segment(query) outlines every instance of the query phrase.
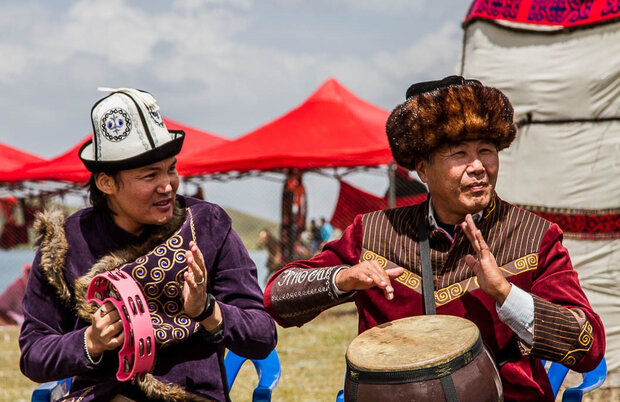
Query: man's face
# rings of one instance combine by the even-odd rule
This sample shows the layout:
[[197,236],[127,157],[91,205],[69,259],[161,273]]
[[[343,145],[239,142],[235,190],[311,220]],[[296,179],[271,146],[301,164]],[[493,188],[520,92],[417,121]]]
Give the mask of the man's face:
[[175,195],[179,185],[179,179],[176,167],[176,158],[172,157],[140,168],[121,171],[115,183],[111,186],[109,191],[101,190],[108,194],[108,200],[111,210],[117,214],[112,216],[117,225],[127,231],[136,234],[141,233],[145,225],[162,225],[168,222],[172,217],[175,200]]
[[434,209],[438,219],[442,222],[448,224],[456,224],[462,222],[467,213],[477,213],[486,207],[490,202],[496,183],[499,167],[498,151],[493,143],[483,140],[471,140],[458,143],[444,145],[433,151],[430,163],[424,160],[420,161],[416,164],[417,171],[421,179],[428,185]]

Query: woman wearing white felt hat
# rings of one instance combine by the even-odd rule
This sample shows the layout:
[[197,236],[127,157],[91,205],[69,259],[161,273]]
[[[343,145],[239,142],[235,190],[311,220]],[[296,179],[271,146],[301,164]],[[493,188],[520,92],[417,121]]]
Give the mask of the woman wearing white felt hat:
[[[58,211],[46,213],[39,218],[37,225],[41,241],[32,269],[33,273],[24,298],[24,321],[20,338],[22,372],[34,381],[44,382],[73,376],[70,395],[86,400],[229,400],[223,364],[225,348],[252,359],[265,358],[275,346],[276,334],[274,322],[263,309],[262,294],[256,279],[256,269],[238,235],[232,230],[230,217],[217,205],[176,194],[179,183],[175,157],[181,149],[185,133],[166,129],[155,100],[148,92],[123,88],[116,90],[96,103],[92,110],[93,138],[80,149],[79,156],[91,174],[90,186],[92,207],[81,210],[65,219]],[[155,362],[149,373],[133,382],[119,382],[114,375],[119,368],[117,353],[129,334],[125,334],[119,313],[111,302],[107,302],[97,309],[86,302],[86,291],[95,274],[118,267],[130,275],[143,291],[154,328]]]

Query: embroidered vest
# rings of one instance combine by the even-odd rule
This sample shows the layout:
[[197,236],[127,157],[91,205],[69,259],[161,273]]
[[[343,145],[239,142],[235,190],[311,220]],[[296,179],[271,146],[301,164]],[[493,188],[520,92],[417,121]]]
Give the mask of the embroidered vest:
[[[424,214],[427,221],[428,201],[419,205],[372,212],[362,217],[363,239],[360,260],[376,260],[385,268],[400,266],[406,270],[396,281],[416,292],[421,293],[421,267],[417,228],[417,224],[420,214]],[[496,259],[498,265],[506,277],[537,269],[538,265],[538,252],[542,238],[551,223],[537,216],[494,197],[484,212],[482,218],[477,225]],[[465,255],[474,253],[471,245],[461,229],[457,228],[453,244],[441,230],[429,230],[431,260],[435,281],[435,298],[437,306],[443,305],[479,287],[475,276],[465,263]]]

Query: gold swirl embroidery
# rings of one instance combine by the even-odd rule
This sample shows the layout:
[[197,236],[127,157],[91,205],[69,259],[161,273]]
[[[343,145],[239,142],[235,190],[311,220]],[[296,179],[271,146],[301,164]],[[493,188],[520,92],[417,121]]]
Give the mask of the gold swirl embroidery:
[[165,270],[169,270],[171,267],[170,259],[166,257],[163,257],[158,260],[158,267]]
[[456,283],[446,288],[441,289],[435,292],[435,300],[438,305],[445,304],[461,296],[464,292],[463,288],[460,283]]
[[377,261],[381,267],[385,269],[387,265],[387,260],[386,258],[375,253],[367,250],[363,254],[360,259],[362,260],[360,261]]
[[538,265],[538,255],[534,253],[519,258],[519,259],[515,260],[514,265],[518,273],[529,270],[536,269]]
[[577,363],[577,359],[575,355],[580,352],[586,352],[590,350],[592,342],[592,329],[593,331],[592,325],[587,321],[582,328],[581,332],[578,339],[579,343],[581,347],[567,352],[563,359],[559,362],[566,366],[570,366]]
[[170,316],[173,316],[179,313],[180,309],[180,305],[177,302],[173,301],[169,301],[164,304],[164,313]]
[[175,252],[174,257],[174,261],[180,263],[186,263],[185,250],[179,250]]
[[180,293],[180,287],[178,283],[170,282],[164,286],[164,293],[170,298],[176,298]]
[[147,270],[145,266],[143,265],[138,265],[134,267],[133,268],[130,275],[136,279],[143,279],[145,278],[147,274]]
[[170,238],[166,243],[166,245],[170,248],[174,249],[175,248],[180,248],[183,244],[183,238],[178,234],[176,234]]
[[[560,363],[566,366],[570,366],[575,364],[576,363],[576,359],[575,357],[571,355],[566,355],[560,362]],[[572,353],[571,351],[570,353]]]
[[[183,226],[163,244],[157,247],[146,255],[136,260],[137,265],[131,268],[131,275],[141,285],[147,299],[147,304],[155,330],[155,335],[160,345],[165,345],[171,341],[183,339],[200,329],[200,324],[192,320],[182,312],[182,303],[179,298],[181,294],[181,288],[179,282],[187,268],[185,254],[185,250],[180,249],[185,240],[181,234]],[[187,211],[191,233],[191,240],[196,241],[196,235],[192,211],[188,207]],[[174,280],[169,280],[164,284],[167,274],[175,271]],[[164,320],[166,316],[172,319],[174,326]],[[168,301],[160,300],[162,296],[172,299]],[[173,252],[173,257],[165,257],[169,252]],[[144,284],[145,279],[153,281]]]
[[186,335],[190,334],[189,333],[189,331],[187,331],[181,328],[177,327],[175,327],[172,332],[172,335],[174,339],[179,340],[184,339]]
[[188,315],[184,313],[181,313],[176,315],[173,319],[174,323],[178,325],[184,327],[188,327],[191,323],[191,321]]
[[420,287],[420,280],[418,276],[414,274],[409,271],[405,270],[400,276],[395,279],[398,282],[411,289],[416,290]]
[[591,324],[587,321],[586,323],[583,327],[579,337],[579,341],[582,346],[585,347],[590,348],[592,341],[592,333],[593,329]]
[[165,276],[165,270],[159,267],[155,267],[150,269],[150,278],[157,283],[158,283],[164,280]]

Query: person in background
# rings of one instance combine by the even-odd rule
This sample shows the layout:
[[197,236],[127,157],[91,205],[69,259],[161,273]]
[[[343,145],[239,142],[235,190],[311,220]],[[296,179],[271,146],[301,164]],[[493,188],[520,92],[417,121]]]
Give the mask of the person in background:
[[311,252],[316,253],[320,248],[322,241],[321,228],[316,224],[316,220],[312,219],[310,223],[310,229],[311,247]]
[[0,326],[5,325],[21,325],[23,321],[22,301],[25,291],[31,267],[31,264],[26,264],[22,267],[22,271],[20,276],[10,284],[0,296]]
[[322,216],[320,220],[321,234],[322,242],[324,243],[329,241],[332,240],[334,230],[331,224],[323,217]]
[[[274,322],[264,310],[255,266],[239,237],[231,227],[231,219],[219,206],[193,198],[178,195],[179,178],[176,168],[177,158],[183,144],[184,132],[167,130],[154,97],[144,91],[122,88],[99,100],[92,108],[93,139],[80,148],[79,156],[91,174],[89,186],[92,205],[66,218],[58,212],[50,212],[39,217],[36,226],[40,241],[23,301],[24,320],[19,340],[21,349],[20,366],[22,372],[33,381],[45,382],[73,376],[68,400],[142,401],[147,400],[185,401],[198,400],[230,401],[223,361],[226,349],[252,359],[265,358],[276,345],[276,334]],[[119,367],[118,350],[132,333],[125,333],[119,312],[109,300],[98,308],[86,302],[86,290],[95,274],[120,267],[136,281],[145,294],[155,333],[155,363],[150,373],[133,381],[119,382],[114,375]]]
[[586,372],[596,367],[603,357],[605,349],[604,329],[581,287],[567,250],[562,244],[562,232],[559,226],[500,199],[495,190],[499,167],[499,151],[508,147],[516,136],[512,105],[503,93],[478,81],[452,75],[441,80],[414,84],[407,90],[406,101],[393,110],[385,126],[394,160],[405,168],[416,171],[431,193],[423,204],[372,212],[357,217],[338,240],[328,243],[321,253],[309,260],[292,262],[271,277],[265,290],[264,303],[267,310],[282,326],[302,326],[328,307],[354,300],[358,310],[360,333],[380,324],[406,317],[424,314],[422,287],[422,244],[428,244],[429,267],[437,313],[467,318],[476,324],[487,347],[493,354],[500,369],[505,401],[554,401],[554,395],[541,359],[559,362],[575,371]]

